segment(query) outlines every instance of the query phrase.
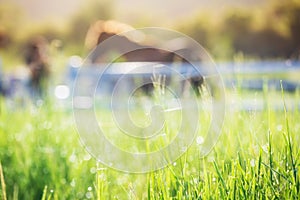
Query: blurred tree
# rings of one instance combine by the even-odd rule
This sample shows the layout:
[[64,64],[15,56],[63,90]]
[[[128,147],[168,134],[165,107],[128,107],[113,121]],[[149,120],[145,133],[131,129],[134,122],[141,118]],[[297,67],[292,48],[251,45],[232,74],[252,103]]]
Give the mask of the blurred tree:
[[243,12],[238,12],[234,10],[235,11],[230,11],[230,13],[225,16],[224,20],[221,25],[220,31],[220,35],[227,36],[231,42],[232,47],[236,53],[241,51],[244,52],[246,51],[245,47],[250,48],[254,45],[252,42],[248,42],[251,37],[252,31],[252,20],[251,16],[247,13]]
[[[287,50],[290,56],[293,56],[294,53],[299,54],[300,50],[300,1],[294,0],[287,0],[283,2],[281,1],[276,0],[273,6],[272,12],[270,17],[275,18],[282,21],[285,24],[288,31],[289,37],[289,46]],[[298,54],[297,57],[299,56]]]
[[[259,58],[288,58],[292,57],[299,58],[300,48],[300,0],[288,0],[284,1],[276,0],[271,0],[260,10],[236,9],[228,10],[222,15],[218,25],[212,24],[210,19],[214,17],[211,13],[206,16],[196,17],[187,23],[179,26],[178,30],[183,32],[190,36],[209,49],[216,58],[231,58],[236,53],[241,52],[247,56]],[[256,15],[260,12],[260,15]]]
[[188,21],[190,22],[185,22],[178,25],[177,30],[185,34],[186,34],[198,42],[203,46],[207,48],[209,44],[209,40],[211,35],[210,30],[211,24],[208,19],[210,18],[206,15],[199,15],[195,19]]
[[17,36],[20,32],[19,30],[22,25],[24,21],[24,16],[22,11],[19,7],[14,4],[10,3],[6,3],[4,4],[0,4],[0,48],[7,47]]
[[[14,4],[10,3],[6,3],[4,4],[0,4],[0,18],[1,26],[7,28],[7,30],[12,30],[16,29],[16,25],[18,25],[21,23],[23,15],[21,8]],[[13,22],[15,23],[12,23]]]
[[2,66],[4,71],[9,68],[9,67],[14,66],[19,64],[21,59],[20,58],[18,53],[17,53],[19,48],[18,41],[17,41],[19,36],[23,34],[22,29],[23,31],[23,26],[26,20],[26,17],[20,7],[8,1],[8,2],[4,3],[0,3],[0,54],[2,61]]
[[253,23],[253,17],[251,13],[239,12],[240,13],[235,12],[235,13],[228,15],[223,22],[222,27],[221,34],[227,35],[231,40],[233,48],[235,51],[235,53],[242,52],[247,55],[250,56],[263,58],[286,57],[288,56],[287,47],[288,49],[288,40],[271,26],[267,25],[257,30],[255,30]]
[[3,28],[0,28],[0,49],[3,48],[5,48],[10,42],[10,38],[9,36]]
[[76,46],[83,48],[84,42],[85,37],[87,32],[90,25],[97,20],[101,19],[104,20],[111,19],[113,15],[113,1],[109,0],[105,0],[101,1],[97,0],[87,0],[89,1],[85,1],[85,5],[74,15],[70,22],[70,27],[67,36],[66,41],[73,44]]
[[289,40],[285,37],[283,36],[275,30],[269,27],[264,27],[263,29],[252,33],[250,38],[248,38],[248,42],[253,44],[253,46],[248,45],[243,48],[244,52],[248,54],[258,56],[262,58],[285,58],[289,57],[290,54],[288,50],[289,46]]

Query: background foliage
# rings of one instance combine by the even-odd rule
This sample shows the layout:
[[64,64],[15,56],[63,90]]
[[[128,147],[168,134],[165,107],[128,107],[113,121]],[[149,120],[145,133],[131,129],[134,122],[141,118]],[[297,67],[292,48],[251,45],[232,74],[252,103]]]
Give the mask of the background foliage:
[[[180,20],[170,27],[187,34],[193,38],[209,50],[213,57],[220,60],[230,60],[238,53],[243,53],[245,57],[262,59],[275,58],[286,58],[299,59],[300,43],[300,2],[295,0],[280,1],[272,0],[267,2],[265,6],[253,9],[239,8],[230,8],[216,15],[212,10],[205,13],[196,14],[195,16]],[[0,4],[0,52],[5,62],[6,57],[10,58],[13,57],[15,62],[20,61],[20,50],[25,42],[33,35],[44,35],[50,41],[57,40],[61,40],[61,46],[67,55],[77,54],[85,56],[84,41],[85,35],[89,26],[98,19],[114,19],[116,11],[114,7],[113,1],[101,1],[89,0],[89,3],[87,3],[70,18],[65,20],[61,25],[54,23],[38,24],[30,23],[20,8],[13,4]],[[135,27],[152,26],[156,26],[155,21],[162,20],[154,18],[151,23],[149,20],[142,21],[143,17],[138,17],[129,23]]]

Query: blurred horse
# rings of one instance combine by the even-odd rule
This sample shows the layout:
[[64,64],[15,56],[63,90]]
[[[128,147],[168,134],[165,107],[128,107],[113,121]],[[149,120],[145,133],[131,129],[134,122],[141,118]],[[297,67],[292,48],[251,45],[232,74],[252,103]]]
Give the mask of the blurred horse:
[[[5,32],[5,31],[0,29],[0,49],[5,48],[7,44],[9,41],[8,36]],[[0,96],[5,94],[3,83],[3,78],[2,65],[2,61],[0,56]]]
[[45,95],[45,91],[47,86],[47,82],[50,74],[49,63],[48,53],[47,50],[48,44],[46,39],[42,37],[39,36],[32,39],[26,44],[25,49],[24,58],[25,62],[28,67],[30,72],[30,76],[29,85],[32,95],[36,97],[42,97]]
[[[102,21],[100,20],[90,27],[87,34],[86,41],[86,45],[89,49],[94,48],[96,49],[94,50],[91,56],[91,63],[99,63],[103,62],[112,56],[117,54],[118,55],[123,52],[127,52],[119,57],[112,61],[140,62],[153,62],[170,63],[179,62],[177,61],[188,63],[188,62],[185,58],[178,55],[179,51],[181,55],[190,56],[192,55],[188,48],[182,47],[174,49],[166,48],[171,50],[170,51],[164,50],[153,45],[145,44],[148,42],[140,42],[134,41],[135,39],[121,34],[129,31],[134,30],[131,26],[115,21]],[[195,90],[198,95],[199,93],[199,88],[203,83],[203,76],[199,76],[190,79],[191,85]],[[153,89],[153,84],[144,84],[143,89],[148,95]],[[171,78],[167,77],[164,84],[169,84]],[[113,37],[108,44],[103,43],[106,40]],[[143,80],[148,83],[151,82],[150,77]],[[95,47],[101,43],[101,48],[96,48]],[[133,50],[129,52],[126,50]]]

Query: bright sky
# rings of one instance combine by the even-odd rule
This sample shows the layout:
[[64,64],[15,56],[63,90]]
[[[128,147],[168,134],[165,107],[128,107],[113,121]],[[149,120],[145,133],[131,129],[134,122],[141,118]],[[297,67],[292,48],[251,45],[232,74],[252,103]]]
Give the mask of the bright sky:
[[48,18],[57,17],[68,17],[78,9],[79,9],[82,4],[85,0],[0,0],[1,4],[3,2],[14,2],[22,7],[27,15],[32,19],[35,20],[47,20]]
[[[219,12],[219,10],[225,8],[233,6],[253,7],[261,4],[267,0],[194,0],[122,0],[113,0],[114,4],[116,18],[122,21],[126,21],[138,17],[142,15],[150,18],[154,16],[166,19],[176,19],[193,14],[200,11],[209,8],[213,11]],[[14,2],[21,6],[29,17],[35,20],[40,21],[46,20],[50,18],[58,18],[63,19],[70,16],[84,4],[87,0],[0,0],[0,3],[10,2]]]

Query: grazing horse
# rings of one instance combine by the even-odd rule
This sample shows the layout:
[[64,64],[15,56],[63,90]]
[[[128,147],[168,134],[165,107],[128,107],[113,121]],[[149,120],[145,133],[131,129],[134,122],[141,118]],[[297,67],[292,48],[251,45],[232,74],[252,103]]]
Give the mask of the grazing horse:
[[[0,49],[3,48],[5,48],[7,44],[9,41],[8,35],[0,28]],[[5,94],[2,80],[3,76],[2,69],[2,61],[0,56],[0,96]]]
[[[188,63],[186,59],[178,55],[176,52],[181,52],[181,55],[185,55],[189,56],[193,54],[187,49],[175,49],[171,51],[164,50],[148,44],[134,41],[136,39],[127,37],[129,36],[122,35],[122,32],[126,32],[130,31],[134,29],[128,25],[118,22],[114,21],[100,21],[95,22],[88,31],[86,39],[86,46],[90,48],[95,48],[97,45],[102,44],[101,48],[96,48],[93,52],[91,56],[91,63],[99,63],[104,62],[111,56],[117,53],[117,56],[123,52],[127,52],[120,57],[113,61],[140,62],[155,62],[168,63],[179,62],[177,61]],[[200,94],[198,89],[203,83],[203,77],[201,76],[190,78],[192,87],[194,88],[197,94]],[[148,95],[153,89],[153,84],[144,84],[143,89]],[[102,43],[106,40],[113,37],[108,44]],[[166,84],[170,83],[170,78],[166,78]],[[128,53],[127,51],[128,49],[134,49]],[[143,80],[148,83],[152,80]]]
[[47,42],[45,38],[41,37],[38,37],[31,39],[27,44],[25,48],[24,58],[25,62],[28,67],[30,72],[30,76],[29,85],[31,92],[35,97],[41,97],[45,95],[45,91],[46,89],[47,83],[50,73],[49,67],[49,63],[47,51]]

